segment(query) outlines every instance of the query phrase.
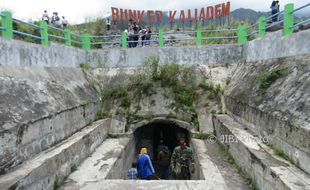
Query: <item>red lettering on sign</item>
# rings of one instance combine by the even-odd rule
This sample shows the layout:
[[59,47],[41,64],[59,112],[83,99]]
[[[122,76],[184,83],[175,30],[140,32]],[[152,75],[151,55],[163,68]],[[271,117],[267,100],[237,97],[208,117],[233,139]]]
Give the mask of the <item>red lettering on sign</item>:
[[112,20],[119,20],[119,12],[118,8],[111,7],[112,16]]
[[173,11],[173,14],[172,11],[169,11],[169,22],[173,23],[174,21],[175,23],[175,16],[177,11]]
[[147,11],[147,15],[148,23],[151,24],[152,24],[152,23],[154,19],[154,11],[150,10]]

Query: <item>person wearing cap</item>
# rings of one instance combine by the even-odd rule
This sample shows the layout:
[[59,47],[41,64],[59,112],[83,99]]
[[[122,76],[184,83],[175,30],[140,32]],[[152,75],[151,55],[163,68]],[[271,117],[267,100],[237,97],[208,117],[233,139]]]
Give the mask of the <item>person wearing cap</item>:
[[177,146],[174,150],[171,157],[170,167],[174,173],[177,180],[190,180],[191,178],[191,174],[194,174],[195,170],[195,166],[193,152],[191,148],[186,145],[186,141],[185,137],[180,137],[179,142],[180,146]]
[[156,179],[155,175],[155,171],[150,158],[148,154],[147,153],[147,148],[143,147],[142,149],[141,147],[140,154],[138,156],[137,161],[138,177],[141,179],[151,180],[152,179]]

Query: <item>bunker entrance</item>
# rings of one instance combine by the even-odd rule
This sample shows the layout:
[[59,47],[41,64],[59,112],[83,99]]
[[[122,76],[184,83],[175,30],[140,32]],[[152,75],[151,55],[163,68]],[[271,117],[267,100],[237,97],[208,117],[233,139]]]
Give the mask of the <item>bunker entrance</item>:
[[[189,126],[186,126],[186,128],[182,128],[177,122],[161,120],[159,121],[155,121],[142,126],[135,129],[132,137],[126,144],[123,150],[121,155],[113,165],[111,169],[109,174],[106,179],[128,179],[127,172],[131,167],[131,163],[136,162],[141,149],[143,147],[147,148],[148,155],[150,156],[155,172],[156,176],[163,180],[174,180],[175,177],[170,170],[164,170],[162,166],[159,163],[159,157],[158,159],[159,151],[164,145],[169,149],[171,154],[175,147],[179,145],[179,137],[185,137],[187,145],[192,148],[194,153],[195,169],[195,173],[191,175],[191,180],[200,180],[205,178],[202,175],[201,169],[199,164],[195,149],[192,145],[190,132],[188,130]],[[168,159],[168,167],[170,164],[170,155]]]
[[[156,122],[150,123],[137,129],[134,133],[135,153],[135,157],[133,161],[136,161],[136,157],[140,152],[140,148],[145,147],[148,149],[148,153],[152,161],[155,171],[156,176],[164,180],[174,180],[175,176],[172,174],[171,170],[166,167],[161,166],[161,162],[159,156],[159,152],[166,146],[169,150],[170,154],[168,163],[170,163],[170,157],[175,147],[179,145],[179,138],[183,136],[186,140],[187,145],[191,146],[191,141],[190,134],[188,130],[181,127],[177,124],[173,122],[159,121],[161,122]],[[197,179],[197,176],[191,178],[193,179]]]

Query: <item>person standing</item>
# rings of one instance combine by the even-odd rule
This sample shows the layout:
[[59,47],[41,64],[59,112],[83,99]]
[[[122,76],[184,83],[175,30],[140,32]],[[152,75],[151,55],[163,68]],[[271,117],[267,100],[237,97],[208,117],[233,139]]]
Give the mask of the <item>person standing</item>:
[[132,166],[128,171],[128,175],[127,173],[128,179],[132,180],[136,180],[137,178],[138,171],[137,171],[136,167],[136,163],[134,162],[133,161]]
[[273,0],[273,1],[270,7],[271,9],[271,15],[274,15],[273,17],[272,18],[272,22],[276,22],[278,21],[278,17],[279,16],[274,14],[277,14],[278,13],[280,8],[279,1],[280,0]]
[[195,165],[193,156],[193,152],[191,148],[187,146],[186,147],[186,142],[184,137],[180,137],[179,142],[180,146],[177,146],[174,150],[171,157],[171,161],[170,166],[175,175],[177,180],[190,180],[191,176],[191,174],[194,174],[195,170]]
[[146,180],[156,179],[155,175],[155,171],[152,164],[151,160],[148,154],[147,153],[147,148],[141,148],[140,153],[137,159],[137,163],[138,175],[140,179],[148,179]]
[[61,23],[61,27],[63,28],[67,28],[68,24],[68,21],[64,18],[66,17],[62,16]]
[[48,10],[44,10],[44,12],[42,16],[42,20],[45,21],[48,25],[49,23],[49,17],[47,11]]
[[109,31],[111,26],[111,22],[109,18],[107,18],[106,22],[107,30]]
[[169,171],[170,162],[171,152],[167,146],[164,146],[162,143],[162,148],[158,147],[159,150],[158,151],[157,159],[160,170],[160,178],[163,179],[168,179],[169,177],[170,172]]

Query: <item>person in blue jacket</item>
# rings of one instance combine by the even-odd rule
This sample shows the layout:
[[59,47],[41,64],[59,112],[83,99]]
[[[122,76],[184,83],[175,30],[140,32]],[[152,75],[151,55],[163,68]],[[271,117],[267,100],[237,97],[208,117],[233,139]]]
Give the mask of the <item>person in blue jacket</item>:
[[140,179],[145,179],[149,180],[157,178],[154,176],[155,171],[152,164],[151,160],[148,154],[147,153],[147,148],[141,148],[140,153],[137,159],[137,163],[138,175]]

